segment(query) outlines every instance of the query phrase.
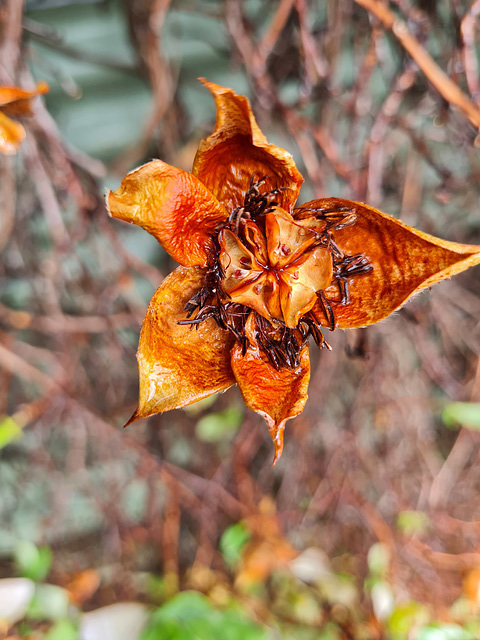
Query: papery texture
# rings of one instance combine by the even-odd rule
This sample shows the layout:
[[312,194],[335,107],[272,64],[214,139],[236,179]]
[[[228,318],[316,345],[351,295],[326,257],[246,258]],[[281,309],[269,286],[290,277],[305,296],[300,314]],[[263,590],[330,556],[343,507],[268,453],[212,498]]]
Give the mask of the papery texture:
[[230,363],[229,353],[234,341],[230,333],[220,328],[211,318],[196,327],[178,324],[187,317],[184,308],[188,301],[201,287],[204,276],[203,269],[179,267],[162,281],[151,301],[142,328],[137,355],[140,382],[139,405],[130,422],[142,417],[185,406],[219,391],[223,391],[235,383]]
[[201,142],[194,161],[193,172],[224,205],[230,210],[243,205],[245,194],[249,188],[253,177],[257,180],[264,178],[266,189],[283,189],[275,197],[277,202],[287,210],[292,208],[298,197],[303,178],[296,168],[293,158],[287,151],[269,143],[259,128],[253,115],[247,98],[237,95],[234,91],[203,80],[204,85],[210,90],[215,100],[217,115],[215,130],[210,136]]
[[264,417],[275,446],[274,464],[282,453],[285,422],[302,412],[306,402],[310,370],[308,343],[311,337],[320,348],[329,347],[321,329],[364,327],[387,317],[420,290],[480,262],[480,248],[436,239],[362,203],[336,198],[314,200],[293,210],[302,180],[289,153],[269,143],[254,120],[248,100],[232,90],[204,81],[216,101],[217,115],[215,131],[200,144],[191,174],[155,160],[127,175],[119,189],[106,195],[111,215],[139,225],[149,231],[182,266],[167,277],[152,299],[142,329],[138,353],[140,380],[140,405],[131,420],[190,404],[237,382],[247,406]]
[[228,215],[224,208],[200,181],[191,174],[173,167],[159,160],[154,160],[127,174],[118,190],[107,192],[107,206],[112,216],[140,226],[153,235],[170,255],[181,264],[185,266],[205,266],[213,246],[212,236],[218,231],[218,226],[225,221]]
[[[326,208],[343,208],[353,211],[357,217],[355,225],[334,231],[335,242],[342,251],[351,254],[365,253],[372,267],[370,272],[355,278],[350,278],[348,283],[349,299],[347,304],[340,303],[338,287],[334,286],[324,289],[334,315],[336,328],[352,328],[370,325],[387,317],[419,291],[480,263],[480,247],[455,243],[437,238],[413,228],[390,216],[364,204],[342,199],[331,198],[309,202],[297,209],[295,214]],[[325,326],[330,326],[321,305],[317,304],[315,311],[320,322]]]
[[310,364],[307,345],[303,346],[299,355],[300,365],[294,369],[285,368],[277,370],[260,347],[256,338],[255,319],[251,313],[247,325],[247,337],[250,344],[244,354],[241,345],[237,343],[232,350],[231,361],[234,374],[247,407],[257,412],[266,420],[275,448],[274,464],[282,454],[283,446],[283,436],[286,421],[302,412],[308,396],[308,386],[310,374]]

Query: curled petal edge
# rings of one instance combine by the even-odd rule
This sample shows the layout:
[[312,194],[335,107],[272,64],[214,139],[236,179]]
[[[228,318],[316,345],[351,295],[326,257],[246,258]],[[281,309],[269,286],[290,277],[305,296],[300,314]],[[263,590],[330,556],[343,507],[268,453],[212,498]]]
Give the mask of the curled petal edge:
[[106,197],[107,209],[111,216],[140,226],[153,235],[170,255],[183,266],[206,266],[209,253],[213,247],[212,237],[228,216],[227,211],[198,179],[191,174],[171,166],[159,160],[154,160],[129,173],[123,180],[119,189],[107,192]]
[[[334,240],[342,251],[351,255],[364,254],[372,267],[370,272],[347,278],[349,302],[345,304],[341,302],[337,285],[332,285],[324,290],[335,319],[335,327],[344,329],[371,325],[385,318],[401,307],[413,296],[422,290],[480,263],[480,246],[462,244],[440,239],[411,227],[391,216],[362,203],[335,198],[311,201],[295,210],[294,215],[302,216],[310,210],[347,211],[356,216],[356,223],[333,231]],[[330,326],[331,320],[325,310],[325,305],[318,301],[313,312],[322,326]]]
[[162,283],[151,300],[142,327],[137,355],[140,388],[138,408],[125,426],[140,418],[182,407],[220,391],[224,391],[236,382],[230,364],[230,350],[234,342],[230,333],[218,327],[213,319],[208,319],[196,327],[177,323],[186,319],[185,304],[201,288],[204,277],[204,270],[199,268],[177,267]]
[[307,344],[300,353],[300,366],[294,370],[285,368],[279,371],[273,367],[265,353],[259,346],[255,336],[255,322],[253,312],[247,321],[246,332],[250,345],[243,356],[241,344],[236,343],[232,351],[231,357],[232,369],[246,405],[264,418],[266,422],[275,447],[275,453],[272,466],[276,464],[282,455],[284,438],[285,422],[302,412],[308,397],[308,386],[310,374],[310,363]]
[[264,179],[263,191],[282,188],[275,196],[275,200],[288,211],[292,209],[298,197],[303,178],[297,169],[293,157],[285,150],[275,145],[270,144],[258,126],[247,98],[236,94],[232,89],[225,88],[201,78],[199,79],[211,93],[215,101],[217,111],[215,131],[201,142],[195,158],[192,171],[207,187],[230,211],[243,204],[245,194],[250,186],[252,177],[256,180]]

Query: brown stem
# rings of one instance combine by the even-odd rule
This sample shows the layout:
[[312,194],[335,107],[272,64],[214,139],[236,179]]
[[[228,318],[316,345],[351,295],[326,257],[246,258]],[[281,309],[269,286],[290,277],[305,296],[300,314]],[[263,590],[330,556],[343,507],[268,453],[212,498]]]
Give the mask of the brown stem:
[[[0,83],[5,85],[14,84],[20,51],[23,5],[23,0],[4,0],[0,6]],[[2,157],[0,161],[0,174],[3,178],[0,182],[0,209],[2,213],[0,217],[0,252],[7,243],[13,230],[15,219],[16,195],[16,180],[13,159]]]
[[476,22],[480,14],[480,0],[475,0],[472,4],[469,10],[461,22],[461,31],[463,42],[463,59],[466,78],[469,89],[474,98],[479,99],[480,95],[479,69],[476,54],[476,44],[475,40],[476,34]]
[[390,30],[396,37],[404,48],[410,55],[428,79],[447,102],[458,107],[476,128],[480,128],[480,109],[447,75],[436,63],[430,55],[412,34],[404,21],[396,17],[387,7],[376,0],[355,0],[355,2],[377,17],[381,22],[384,28]]
[[0,84],[14,84],[15,80],[15,73],[19,62],[22,22],[23,10],[24,4],[23,0],[3,0],[0,7]]

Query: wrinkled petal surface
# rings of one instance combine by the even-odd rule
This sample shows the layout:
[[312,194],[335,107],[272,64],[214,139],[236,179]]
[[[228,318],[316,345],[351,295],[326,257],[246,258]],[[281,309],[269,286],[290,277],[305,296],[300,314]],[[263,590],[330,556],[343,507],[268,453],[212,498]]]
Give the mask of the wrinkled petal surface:
[[220,256],[220,262],[226,276],[222,282],[222,287],[234,303],[241,304],[254,310],[267,319],[274,318],[280,320],[282,319],[279,297],[279,285],[274,275],[265,269],[265,265],[260,263],[232,231],[225,229],[219,234]]
[[318,247],[283,270],[280,276],[280,290],[282,314],[287,327],[292,328],[296,327],[301,317],[306,314],[315,306],[317,299],[317,291],[324,289],[330,285],[332,278],[332,261],[330,252],[322,247]]
[[25,130],[23,126],[7,117],[4,113],[0,112],[0,153],[7,155],[11,155],[16,153],[21,143],[25,137]]
[[270,264],[276,267],[281,268],[292,262],[309,248],[315,240],[315,234],[303,225],[303,222],[295,221],[291,215],[279,208],[275,208],[272,212],[268,213],[265,218],[265,223],[268,253]]
[[[371,272],[350,278],[348,282],[350,302],[346,305],[340,302],[338,289],[335,285],[326,289],[325,293],[330,302],[338,328],[350,328],[368,325],[379,321],[391,314],[417,292],[466,269],[480,263],[480,247],[451,242],[436,238],[413,228],[392,217],[364,204],[341,199],[332,198],[309,202],[299,209],[302,215],[309,209],[327,209],[344,208],[352,211],[357,217],[355,224],[333,232],[334,239],[341,251],[352,255],[364,253],[373,267]],[[318,302],[314,309],[319,321],[325,326],[330,325],[322,307]]]
[[279,188],[285,189],[275,196],[275,200],[289,212],[296,202],[303,179],[296,167],[293,158],[287,151],[269,143],[259,128],[253,115],[247,98],[237,95],[233,90],[202,80],[204,84],[211,92],[215,100],[217,111],[216,126],[214,132],[201,143],[194,161],[193,172],[229,211],[243,205],[245,193],[249,189],[252,176],[257,180],[267,177],[261,191]]
[[250,346],[243,357],[241,344],[236,344],[232,351],[232,368],[236,379],[247,407],[257,412],[266,420],[275,448],[274,465],[282,455],[285,422],[302,412],[308,397],[307,393],[310,374],[310,365],[307,345],[300,352],[300,366],[294,370],[285,368],[279,371],[274,368],[263,351],[259,346],[255,336],[255,321],[252,313],[247,323],[247,336],[250,342]]
[[159,160],[154,160],[129,173],[124,179],[119,190],[107,192],[106,200],[110,215],[142,227],[154,236],[171,256],[184,266],[205,266],[210,252],[213,248],[212,236],[228,215],[225,209],[200,181],[191,174],[173,167]]
[[259,227],[255,223],[248,221],[245,225],[245,230],[244,230],[246,242],[248,246],[255,256],[257,256],[257,260],[264,265],[268,264],[268,260],[266,240]]
[[255,257],[233,232],[229,229],[225,229],[220,232],[218,240],[220,247],[220,262],[225,275],[222,285],[228,293],[233,291],[246,279],[249,281],[256,278],[262,270],[262,265],[258,263]]
[[218,327],[213,319],[208,319],[198,325],[198,329],[189,325],[179,325],[177,321],[186,320],[185,305],[203,284],[204,272],[201,268],[177,267],[163,282],[151,300],[142,328],[137,356],[140,382],[139,405],[129,422],[158,413],[185,406],[219,391],[225,390],[236,382],[230,364],[230,351],[234,340],[230,333]]

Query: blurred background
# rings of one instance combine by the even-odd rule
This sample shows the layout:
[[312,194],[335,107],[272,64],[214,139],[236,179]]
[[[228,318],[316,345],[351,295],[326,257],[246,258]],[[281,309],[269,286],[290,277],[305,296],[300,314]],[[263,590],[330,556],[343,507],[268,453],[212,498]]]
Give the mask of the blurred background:
[[[472,639],[480,637],[480,365],[480,272],[478,267],[422,294],[389,319],[367,330],[326,332],[333,351],[313,350],[309,400],[302,415],[287,423],[284,456],[272,470],[273,446],[262,418],[245,409],[237,387],[194,405],[121,428],[135,409],[138,389],[135,354],[142,320],[154,290],[175,265],[148,233],[108,218],[102,198],[106,188],[117,188],[124,173],[154,157],[189,171],[200,140],[212,131],[216,115],[212,98],[196,78],[203,77],[248,96],[259,124],[270,141],[291,151],[305,179],[300,202],[329,195],[363,201],[429,233],[458,242],[480,244],[480,166],[478,129],[449,99],[443,75],[437,88],[379,19],[381,6],[403,21],[421,53],[427,52],[474,105],[480,100],[478,0],[392,0],[388,2],[341,0],[30,0],[0,0],[0,84],[32,89],[39,80],[49,82],[50,93],[35,100],[32,116],[20,118],[27,135],[18,153],[0,159],[0,579],[21,578],[28,595],[19,615],[11,616],[12,581],[0,596],[0,636],[63,639],[111,637],[84,634],[89,614],[103,612],[116,640],[143,638],[321,639],[366,638]],[[136,607],[104,608],[128,600]]]

